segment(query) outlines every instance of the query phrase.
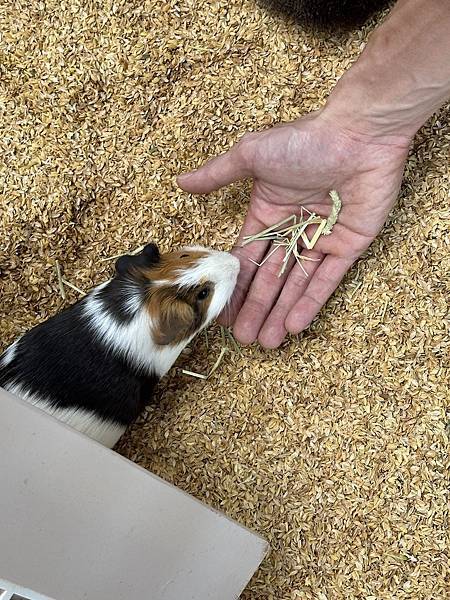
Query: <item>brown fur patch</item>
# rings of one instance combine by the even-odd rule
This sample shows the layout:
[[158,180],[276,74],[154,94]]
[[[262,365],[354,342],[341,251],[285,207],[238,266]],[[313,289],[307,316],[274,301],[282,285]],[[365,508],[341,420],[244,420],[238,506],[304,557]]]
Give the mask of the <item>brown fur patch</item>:
[[[179,290],[174,287],[160,287],[150,288],[148,292],[147,309],[154,324],[152,334],[157,345],[177,344],[188,338],[200,330],[206,320],[208,310],[214,291],[214,285],[211,281],[185,290]],[[206,288],[210,290],[208,297],[203,300],[198,300],[198,294]]]
[[147,279],[153,281],[163,280],[174,281],[177,279],[180,271],[188,270],[196,265],[197,261],[202,258],[204,258],[209,255],[205,252],[193,250],[179,250],[181,251],[172,252],[162,255],[158,264],[150,268],[142,270],[142,275]]
[[166,345],[172,343],[178,343],[184,338],[188,336],[194,325],[196,318],[194,310],[188,303],[173,296],[169,290],[165,294],[163,290],[159,290],[154,295],[153,293],[148,306],[156,324],[153,330],[153,336],[157,345]]

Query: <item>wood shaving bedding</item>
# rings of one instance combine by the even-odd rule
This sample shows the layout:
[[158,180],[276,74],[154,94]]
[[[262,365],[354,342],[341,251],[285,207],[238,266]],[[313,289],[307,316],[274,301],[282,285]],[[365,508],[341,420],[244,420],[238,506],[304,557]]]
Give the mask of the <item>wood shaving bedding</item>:
[[[183,376],[181,367],[205,374],[223,346],[219,327],[212,328],[207,341],[200,335],[161,387],[159,399],[125,435],[117,451],[268,538],[272,551],[243,594],[244,600],[441,599],[448,593],[448,401],[450,226],[448,157],[450,141],[448,104],[417,136],[407,167],[401,198],[382,234],[355,266],[310,329],[272,352],[254,345],[229,354],[207,382]],[[226,149],[247,130],[257,130],[320,108],[337,79],[359,55],[372,26],[345,36],[312,34],[261,10],[251,0],[205,1],[119,0],[87,3],[80,0],[10,1],[0,6],[0,203],[0,331],[3,349],[20,334],[80,296],[67,284],[62,299],[54,262],[58,260],[64,280],[83,291],[111,276],[114,256],[154,240],[164,249],[196,242],[227,249],[236,239],[248,205],[249,183],[236,184],[207,197],[193,197],[176,188],[174,177]]]

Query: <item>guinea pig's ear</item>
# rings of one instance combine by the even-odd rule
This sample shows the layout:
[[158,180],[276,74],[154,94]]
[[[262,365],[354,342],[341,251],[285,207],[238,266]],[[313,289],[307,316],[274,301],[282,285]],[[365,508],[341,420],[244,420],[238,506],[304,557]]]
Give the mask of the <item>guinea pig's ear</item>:
[[140,253],[132,255],[123,255],[115,263],[116,272],[120,275],[130,274],[134,269],[134,271],[145,268],[150,268],[160,262],[160,254],[158,248],[154,242],[146,245]]
[[116,272],[120,275],[124,275],[129,272],[133,265],[135,257],[132,255],[124,255],[119,257],[115,264]]
[[193,308],[188,304],[180,300],[172,300],[161,306],[161,312],[158,321],[158,325],[153,332],[155,342],[159,345],[167,345],[173,343],[178,343],[189,336],[189,331],[194,324],[195,316]]
[[160,253],[158,248],[155,243],[149,243],[143,248],[142,255],[146,258],[146,263],[150,266],[159,262],[160,258]]

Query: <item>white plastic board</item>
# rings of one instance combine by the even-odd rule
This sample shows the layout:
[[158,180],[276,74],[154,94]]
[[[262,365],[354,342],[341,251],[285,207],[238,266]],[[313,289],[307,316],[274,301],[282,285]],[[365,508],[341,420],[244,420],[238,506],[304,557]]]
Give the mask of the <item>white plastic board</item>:
[[[0,578],[53,600],[229,600],[238,598],[267,551],[266,541],[145,470],[60,423],[39,410],[0,389]],[[4,587],[5,599],[12,594]]]
[[0,600],[53,600],[43,596],[31,590],[22,587],[7,581],[0,578]]

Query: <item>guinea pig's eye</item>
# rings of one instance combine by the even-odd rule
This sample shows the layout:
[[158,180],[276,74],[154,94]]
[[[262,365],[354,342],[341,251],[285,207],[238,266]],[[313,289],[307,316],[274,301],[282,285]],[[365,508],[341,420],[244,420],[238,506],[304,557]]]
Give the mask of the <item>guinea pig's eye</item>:
[[190,256],[187,254],[183,254],[179,257],[182,258],[187,258]]
[[206,299],[209,295],[210,291],[208,287],[204,288],[197,294],[197,300],[201,301]]

